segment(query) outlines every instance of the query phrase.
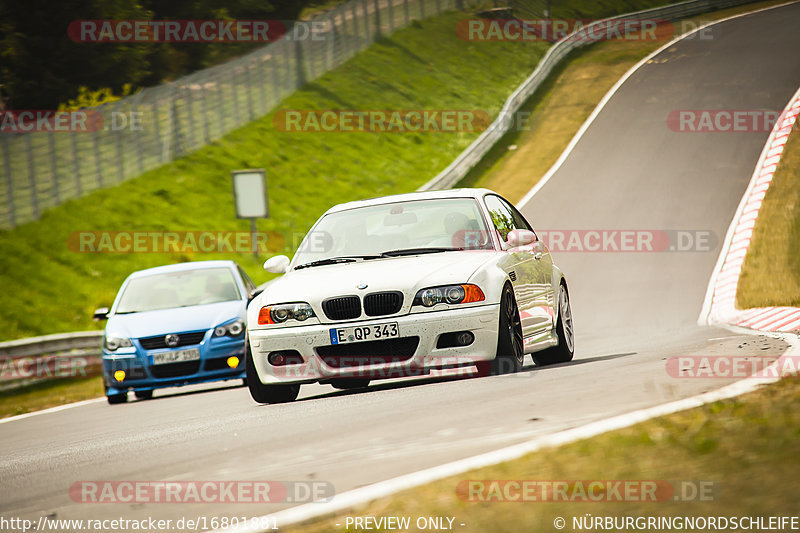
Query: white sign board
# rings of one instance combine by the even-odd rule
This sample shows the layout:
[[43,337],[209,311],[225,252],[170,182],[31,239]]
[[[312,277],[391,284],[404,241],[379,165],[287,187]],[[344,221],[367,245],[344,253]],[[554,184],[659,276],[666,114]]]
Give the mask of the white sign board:
[[249,170],[242,170],[232,171],[232,175],[234,198],[237,218],[268,218],[269,212],[265,173],[264,169],[253,169]]

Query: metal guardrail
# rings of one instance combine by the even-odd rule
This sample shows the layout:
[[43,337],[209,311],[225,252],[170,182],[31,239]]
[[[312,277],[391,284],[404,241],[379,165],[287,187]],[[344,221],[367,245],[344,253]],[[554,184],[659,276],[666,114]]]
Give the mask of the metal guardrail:
[[101,347],[103,331],[85,331],[50,335],[10,341],[0,343],[0,390],[7,389],[40,381],[59,378],[96,376],[100,374],[101,366]]
[[680,3],[626,14],[601,20],[579,29],[550,47],[531,75],[517,88],[507,100],[495,121],[449,165],[439,174],[419,188],[418,191],[422,191],[451,188],[468,174],[489,151],[513,127],[515,115],[546,79],[555,66],[574,50],[595,42],[589,37],[593,29],[599,29],[613,21],[637,19],[642,20],[661,20],[672,21],[719,9],[750,3],[754,0],[691,0]]

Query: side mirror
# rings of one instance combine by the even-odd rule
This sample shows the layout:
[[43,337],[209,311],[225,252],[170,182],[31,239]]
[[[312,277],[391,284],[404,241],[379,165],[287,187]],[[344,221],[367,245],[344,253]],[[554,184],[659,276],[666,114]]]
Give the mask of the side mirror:
[[264,289],[255,289],[250,293],[248,297],[247,303],[248,307],[249,305],[252,301],[254,299],[264,291]]
[[537,236],[533,231],[521,229],[513,230],[508,234],[507,241],[508,245],[512,248],[524,246],[537,242]]
[[93,320],[95,321],[108,320],[109,308],[105,307],[101,308],[99,308],[95,310],[93,316]]
[[263,266],[264,270],[273,273],[278,273],[280,274],[288,272],[290,260],[287,256],[283,255],[278,255],[266,260]]

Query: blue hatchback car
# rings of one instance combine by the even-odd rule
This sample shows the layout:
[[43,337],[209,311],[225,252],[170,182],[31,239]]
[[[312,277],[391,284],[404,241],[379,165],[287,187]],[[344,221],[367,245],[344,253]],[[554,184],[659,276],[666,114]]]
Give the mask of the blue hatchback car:
[[155,389],[222,380],[245,379],[244,354],[246,307],[251,295],[256,293],[256,286],[239,265],[232,261],[201,261],[152,268],[133,273],[124,282],[111,309],[98,309],[93,317],[97,320],[108,319],[103,344],[103,378],[108,402],[113,404],[126,402],[128,390],[133,390],[137,398],[150,399]]

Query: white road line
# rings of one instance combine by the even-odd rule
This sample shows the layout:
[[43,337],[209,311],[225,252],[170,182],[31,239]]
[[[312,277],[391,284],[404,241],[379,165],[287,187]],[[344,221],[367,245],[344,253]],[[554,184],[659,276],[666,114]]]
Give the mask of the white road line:
[[[335,495],[330,501],[304,504],[248,520],[257,523],[276,523],[281,527],[318,518],[362,505],[379,498],[390,496],[401,491],[484,467],[515,459],[546,448],[556,447],[616,430],[622,429],[650,419],[698,407],[713,402],[731,398],[753,391],[763,385],[773,383],[781,379],[777,377],[751,377],[731,384],[714,391],[597,421],[575,428],[539,437],[526,442],[379,482]],[[790,335],[772,334],[771,337],[784,339],[790,346],[783,355],[762,371],[762,376],[770,376],[772,368],[779,369],[785,360],[800,357],[800,339]],[[241,533],[260,532],[264,529],[248,527],[217,530],[217,533]],[[725,327],[733,332],[752,334],[752,331],[733,327]]]
[[40,415],[48,414],[90,404],[107,401],[105,397],[97,398],[71,403],[41,410],[0,419],[0,424],[16,421]]

